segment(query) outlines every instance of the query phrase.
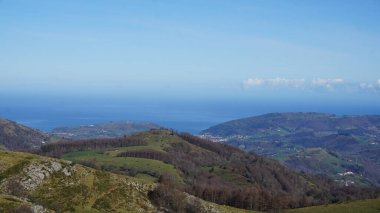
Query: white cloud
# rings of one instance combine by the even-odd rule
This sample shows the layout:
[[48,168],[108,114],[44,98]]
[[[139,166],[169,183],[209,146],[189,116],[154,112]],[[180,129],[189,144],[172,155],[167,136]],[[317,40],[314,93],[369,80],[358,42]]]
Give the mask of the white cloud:
[[319,78],[312,80],[311,85],[311,86],[318,87],[322,87],[328,90],[333,90],[335,85],[342,84],[344,83],[344,80],[340,78],[330,78],[326,79],[320,78]]
[[268,79],[266,80],[269,85],[276,86],[285,86],[296,87],[300,87],[304,85],[305,81],[304,79],[292,79],[282,78],[276,77],[278,78]]
[[330,79],[325,79],[320,78],[312,80],[312,84],[315,85],[320,86],[318,85],[323,85],[321,86],[328,84],[338,84],[343,83],[344,80],[340,78]]
[[378,81],[372,82],[363,82],[359,84],[359,88],[362,90],[366,90],[368,91],[372,90],[376,90],[380,91],[380,79],[376,80]]
[[360,89],[374,89],[375,87],[372,83],[368,83],[364,82],[359,84]]
[[253,87],[265,86],[278,87],[297,87],[295,88],[301,87],[305,84],[305,80],[303,79],[294,79],[282,78],[279,77],[275,78],[270,78],[266,79],[258,78],[250,78],[244,81],[243,84],[244,86],[248,88]]
[[259,86],[262,85],[263,81],[262,79],[256,78],[252,79],[254,78],[250,78],[246,80],[243,83],[244,86],[248,88],[251,87]]
[[244,81],[243,84],[245,88],[249,88],[266,87],[272,88],[276,87],[283,88],[285,87],[299,89],[321,90],[332,91],[336,90],[343,91],[375,91],[380,92],[380,79],[370,82],[347,82],[341,78],[318,78],[310,80],[306,80],[303,78],[294,78],[296,79],[278,77],[276,78],[250,78]]
[[328,90],[334,90],[334,86],[339,85],[337,84],[341,84],[345,81],[343,79],[339,78],[335,78],[331,79],[331,78],[326,79],[319,78],[312,80],[311,85],[312,86],[317,87],[321,87]]

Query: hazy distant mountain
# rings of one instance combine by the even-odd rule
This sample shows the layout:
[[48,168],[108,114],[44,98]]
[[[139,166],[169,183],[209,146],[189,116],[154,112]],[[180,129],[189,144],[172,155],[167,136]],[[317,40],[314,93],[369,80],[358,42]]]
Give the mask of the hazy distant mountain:
[[346,182],[348,184],[358,183],[367,184],[380,184],[380,116],[338,116],[330,114],[312,113],[274,113],[264,115],[236,120],[217,125],[201,132],[202,136],[217,141],[232,145],[248,151],[253,151],[261,155],[268,156],[277,159],[292,168],[309,172],[327,174],[334,177],[338,180]]
[[129,135],[135,133],[145,131],[152,129],[156,129],[161,128],[157,125],[152,123],[146,122],[141,122],[119,121],[115,121],[111,122],[95,124],[67,127],[54,128],[51,132],[52,135],[67,139],[84,139],[103,138],[107,138],[120,137],[125,135]]
[[41,145],[49,140],[49,136],[46,134],[38,130],[30,128],[12,121],[5,119],[0,119],[0,146],[7,149],[12,150],[23,150],[38,149]]

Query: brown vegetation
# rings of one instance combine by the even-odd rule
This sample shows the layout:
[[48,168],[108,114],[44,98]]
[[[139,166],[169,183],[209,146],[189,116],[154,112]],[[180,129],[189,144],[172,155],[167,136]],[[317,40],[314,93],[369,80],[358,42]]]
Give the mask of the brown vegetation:
[[68,152],[88,150],[90,149],[95,150],[103,150],[109,148],[121,147],[136,146],[142,146],[148,144],[143,140],[133,136],[129,137],[125,137],[108,139],[93,139],[74,141],[62,141],[45,145],[41,147],[41,151],[46,155],[52,156],[59,157],[63,154]]

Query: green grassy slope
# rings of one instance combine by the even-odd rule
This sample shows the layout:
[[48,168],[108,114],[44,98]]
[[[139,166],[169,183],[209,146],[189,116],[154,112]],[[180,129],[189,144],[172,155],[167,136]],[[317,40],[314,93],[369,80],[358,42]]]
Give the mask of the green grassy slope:
[[137,174],[144,174],[149,176],[153,178],[156,178],[165,173],[173,175],[179,177],[178,173],[175,168],[171,165],[158,160],[128,157],[123,158],[117,157],[114,153],[110,154],[108,152],[102,153],[90,150],[91,151],[85,151],[71,152],[64,155],[63,159],[69,160],[74,162],[83,163],[90,161],[94,163],[101,168],[110,168],[119,170],[123,170],[125,168],[132,170]]
[[147,142],[147,145],[124,147],[110,148],[101,152],[93,150],[80,151],[65,153],[62,158],[68,160],[75,162],[82,163],[89,162],[94,163],[97,167],[112,170],[117,170],[119,171],[128,170],[128,174],[148,176],[147,179],[155,180],[156,179],[163,174],[170,174],[174,176],[179,180],[181,180],[179,172],[175,169],[173,165],[158,160],[130,157],[117,157],[118,154],[123,152],[134,151],[153,150],[159,152],[166,153],[165,149],[174,143],[178,143],[178,138],[168,137],[168,134],[151,134],[147,132],[137,134],[139,138]]
[[380,199],[371,199],[369,200],[363,200],[340,204],[335,204],[320,206],[309,207],[305,208],[295,209],[284,211],[287,213],[379,213],[380,211]]

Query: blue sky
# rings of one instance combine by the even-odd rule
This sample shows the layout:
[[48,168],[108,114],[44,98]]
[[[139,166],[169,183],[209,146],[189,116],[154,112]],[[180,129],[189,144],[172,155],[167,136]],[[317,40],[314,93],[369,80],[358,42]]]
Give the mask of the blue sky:
[[369,104],[380,97],[380,1],[374,0],[353,1],[345,0],[292,0],[284,1],[260,0],[136,0],[132,1],[122,0],[66,0],[62,1],[40,0],[0,0],[0,94],[83,96],[148,97],[210,98],[247,100],[257,98],[288,99],[300,99],[321,98],[325,101],[333,100],[364,101]]

